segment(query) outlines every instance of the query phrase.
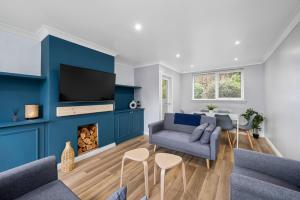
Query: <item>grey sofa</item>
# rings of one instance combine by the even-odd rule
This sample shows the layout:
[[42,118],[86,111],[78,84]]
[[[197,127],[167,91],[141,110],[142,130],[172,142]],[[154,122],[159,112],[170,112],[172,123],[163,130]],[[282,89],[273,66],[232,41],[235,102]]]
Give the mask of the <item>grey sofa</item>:
[[[179,151],[185,153],[195,156],[200,157],[207,159],[207,166],[209,169],[209,160],[216,160],[219,144],[219,138],[221,131],[221,127],[216,127],[211,135],[209,144],[202,144],[198,141],[194,142],[189,142],[190,135],[197,126],[184,125],[178,124],[174,124],[174,113],[166,113],[163,120],[153,123],[148,125],[149,129],[149,143],[173,150]],[[216,124],[216,120],[214,117],[210,117],[202,116],[201,119],[201,124],[206,123],[212,123]]]
[[236,149],[234,151],[234,167],[231,176],[231,199],[234,200],[283,200],[300,200],[300,162],[270,155],[246,150]]
[[79,198],[63,183],[58,179],[57,172],[57,167],[56,162],[54,156],[50,156],[12,169],[4,172],[0,173],[0,200],[10,200],[14,199],[21,200],[79,200]]

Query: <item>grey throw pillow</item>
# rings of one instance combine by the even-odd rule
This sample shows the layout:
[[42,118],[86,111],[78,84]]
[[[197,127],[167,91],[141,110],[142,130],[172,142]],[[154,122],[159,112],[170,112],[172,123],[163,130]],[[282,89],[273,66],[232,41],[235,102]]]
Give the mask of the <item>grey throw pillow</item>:
[[204,132],[201,137],[200,139],[200,143],[203,144],[208,144],[210,141],[210,137],[216,126],[214,125],[216,124],[209,124],[204,131]]
[[208,123],[203,123],[205,124],[202,124],[196,127],[192,133],[189,139],[189,142],[194,142],[200,139],[201,136],[208,125]]
[[120,188],[116,191],[116,192],[112,194],[113,195],[106,200],[126,200],[127,196],[127,188],[128,187],[124,186]]

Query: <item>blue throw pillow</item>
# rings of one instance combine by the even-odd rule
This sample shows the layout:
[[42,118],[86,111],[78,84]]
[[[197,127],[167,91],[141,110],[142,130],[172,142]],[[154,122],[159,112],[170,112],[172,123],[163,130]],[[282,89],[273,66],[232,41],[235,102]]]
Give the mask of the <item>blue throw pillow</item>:
[[120,188],[116,191],[116,192],[112,194],[113,195],[106,200],[126,200],[127,196],[127,188],[128,187],[124,186]]
[[207,126],[208,126],[208,123],[203,123],[205,124],[202,124],[195,128],[191,135],[189,139],[189,142],[194,142],[198,140],[199,140]]
[[204,131],[204,133],[202,135],[200,139],[200,143],[203,144],[208,144],[210,141],[210,137],[212,133],[216,127],[215,124],[209,124]]
[[198,126],[200,125],[201,117],[200,115],[189,114],[179,113],[175,113],[174,120],[174,124],[188,125],[191,126]]

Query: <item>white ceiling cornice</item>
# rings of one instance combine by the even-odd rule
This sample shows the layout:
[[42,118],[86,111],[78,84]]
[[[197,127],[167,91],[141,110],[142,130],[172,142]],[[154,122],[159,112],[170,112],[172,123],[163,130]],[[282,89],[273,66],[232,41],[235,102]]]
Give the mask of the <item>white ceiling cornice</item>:
[[0,30],[7,32],[16,34],[30,39],[37,40],[38,40],[38,38],[36,34],[25,30],[11,25],[5,24],[7,23],[1,23],[0,21]]
[[264,62],[266,62],[268,59],[275,51],[288,36],[290,34],[300,21],[300,9],[292,20],[287,26],[277,40],[269,50],[263,57]]
[[42,26],[36,33],[40,41],[41,41],[46,37],[49,35],[50,35],[69,41],[80,45],[97,51],[113,56],[117,56],[118,54],[116,51],[110,50],[106,48],[100,46],[95,43],[91,42],[76,36],[65,32],[60,30],[56,28],[51,27],[46,25],[42,25]]
[[183,72],[171,66],[166,64],[163,62],[153,62],[151,63],[147,63],[136,66],[133,67],[135,68],[139,68],[146,67],[154,65],[161,65],[165,67],[178,73],[182,73]]
[[249,63],[245,64],[241,64],[229,66],[223,67],[215,67],[212,69],[205,69],[205,68],[202,70],[196,70],[198,69],[192,70],[188,70],[181,72],[182,74],[195,73],[207,72],[214,71],[231,70],[235,69],[239,69],[247,67],[250,67],[256,65],[260,65],[264,64],[264,61],[259,61],[257,62]]

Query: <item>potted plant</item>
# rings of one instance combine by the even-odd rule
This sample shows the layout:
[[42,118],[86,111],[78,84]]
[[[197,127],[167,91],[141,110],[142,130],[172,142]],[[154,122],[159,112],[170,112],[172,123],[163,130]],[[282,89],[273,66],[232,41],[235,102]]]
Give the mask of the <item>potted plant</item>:
[[208,104],[210,105],[207,105],[207,110],[208,108],[209,112],[213,112],[213,110],[217,108],[217,106],[212,104]]
[[261,125],[264,120],[264,118],[262,114],[257,113],[254,119],[253,120],[253,126],[252,124],[253,132],[253,137],[256,139],[260,138],[259,137],[259,130],[261,130]]
[[259,137],[259,130],[261,130],[261,124],[264,120],[263,114],[261,114],[256,111],[252,108],[248,108],[250,109],[247,109],[245,113],[242,114],[243,117],[248,121],[249,121],[251,116],[254,115],[256,115],[254,119],[253,120],[252,128],[253,130],[253,137],[256,139],[260,138]]

